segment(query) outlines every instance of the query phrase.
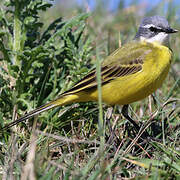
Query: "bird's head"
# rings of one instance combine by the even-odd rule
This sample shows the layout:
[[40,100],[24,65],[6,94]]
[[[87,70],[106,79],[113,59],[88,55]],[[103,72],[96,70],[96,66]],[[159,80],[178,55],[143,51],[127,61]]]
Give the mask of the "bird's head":
[[169,34],[178,32],[178,30],[172,29],[169,24],[167,20],[163,17],[159,16],[154,16],[150,17],[145,17],[142,21],[139,28],[137,33],[135,37],[136,40],[152,42],[156,42],[163,45],[167,45],[169,41]]

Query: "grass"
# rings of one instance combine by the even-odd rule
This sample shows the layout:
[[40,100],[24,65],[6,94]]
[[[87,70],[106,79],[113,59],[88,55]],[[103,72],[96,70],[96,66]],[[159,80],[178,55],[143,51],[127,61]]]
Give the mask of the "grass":
[[[0,178],[5,179],[83,179],[180,179],[180,116],[180,95],[179,82],[180,50],[179,46],[180,34],[175,34],[171,41],[171,47],[174,52],[174,61],[170,72],[161,89],[151,96],[140,102],[133,103],[130,108],[130,114],[153,138],[148,141],[142,141],[132,125],[127,122],[121,115],[121,106],[110,107],[102,103],[100,99],[98,104],[93,102],[80,103],[54,109],[44,113],[27,122],[13,127],[12,131],[2,132],[0,139]],[[37,1],[23,1],[21,6],[9,2],[9,7],[15,7],[16,17],[4,8],[0,15],[0,55],[1,59],[0,76],[0,122],[2,126],[36,107],[53,99],[60,93],[68,89],[86,74],[93,65],[96,58],[100,60],[119,46],[120,42],[124,43],[133,38],[136,30],[135,26],[142,17],[137,15],[138,4],[134,4],[130,7],[131,11],[122,6],[112,19],[110,15],[102,9],[96,10],[93,15],[83,14],[78,14],[66,20],[58,18],[44,28],[38,16],[41,10],[46,10],[43,14],[48,14],[49,4],[42,1],[39,5]],[[172,26],[179,29],[180,25],[176,18],[176,8],[172,8],[173,4],[169,3],[167,16]],[[164,5],[160,4],[147,14],[164,14],[160,10]],[[100,73],[96,73],[99,80],[99,94],[100,92]],[[100,71],[99,64],[97,60],[97,69]],[[122,29],[119,37],[118,28]],[[15,33],[10,32],[12,28]]]

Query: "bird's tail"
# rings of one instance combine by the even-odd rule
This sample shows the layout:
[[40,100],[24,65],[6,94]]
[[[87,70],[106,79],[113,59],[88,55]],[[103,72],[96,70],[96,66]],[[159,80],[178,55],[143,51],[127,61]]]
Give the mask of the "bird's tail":
[[8,129],[13,126],[30,118],[45,111],[53,108],[59,106],[61,106],[75,102],[79,102],[78,99],[79,99],[78,95],[63,95],[61,96],[57,99],[50,102],[39,107],[34,110],[33,110],[16,120],[4,126],[1,130],[5,130]]

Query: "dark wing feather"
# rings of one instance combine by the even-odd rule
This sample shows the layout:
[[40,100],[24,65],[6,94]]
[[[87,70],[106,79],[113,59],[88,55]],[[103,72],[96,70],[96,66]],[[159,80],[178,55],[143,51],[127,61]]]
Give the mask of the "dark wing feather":
[[[142,70],[142,65],[140,64],[136,65],[132,64],[134,65],[128,65],[110,66],[106,66],[102,67],[101,72],[102,85],[103,85],[119,77],[126,76],[132,74],[134,74]],[[82,90],[87,90],[93,88],[97,86],[96,75],[96,70],[93,70],[77,83],[69,90],[62,94],[72,94],[78,92]]]

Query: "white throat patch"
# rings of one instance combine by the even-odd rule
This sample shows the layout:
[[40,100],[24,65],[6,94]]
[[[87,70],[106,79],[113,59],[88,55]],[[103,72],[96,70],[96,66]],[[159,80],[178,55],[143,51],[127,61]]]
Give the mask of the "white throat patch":
[[156,35],[152,37],[147,39],[147,38],[140,36],[140,41],[155,42],[156,42],[163,45],[168,45],[169,41],[169,34],[168,34],[164,32],[161,32]]

